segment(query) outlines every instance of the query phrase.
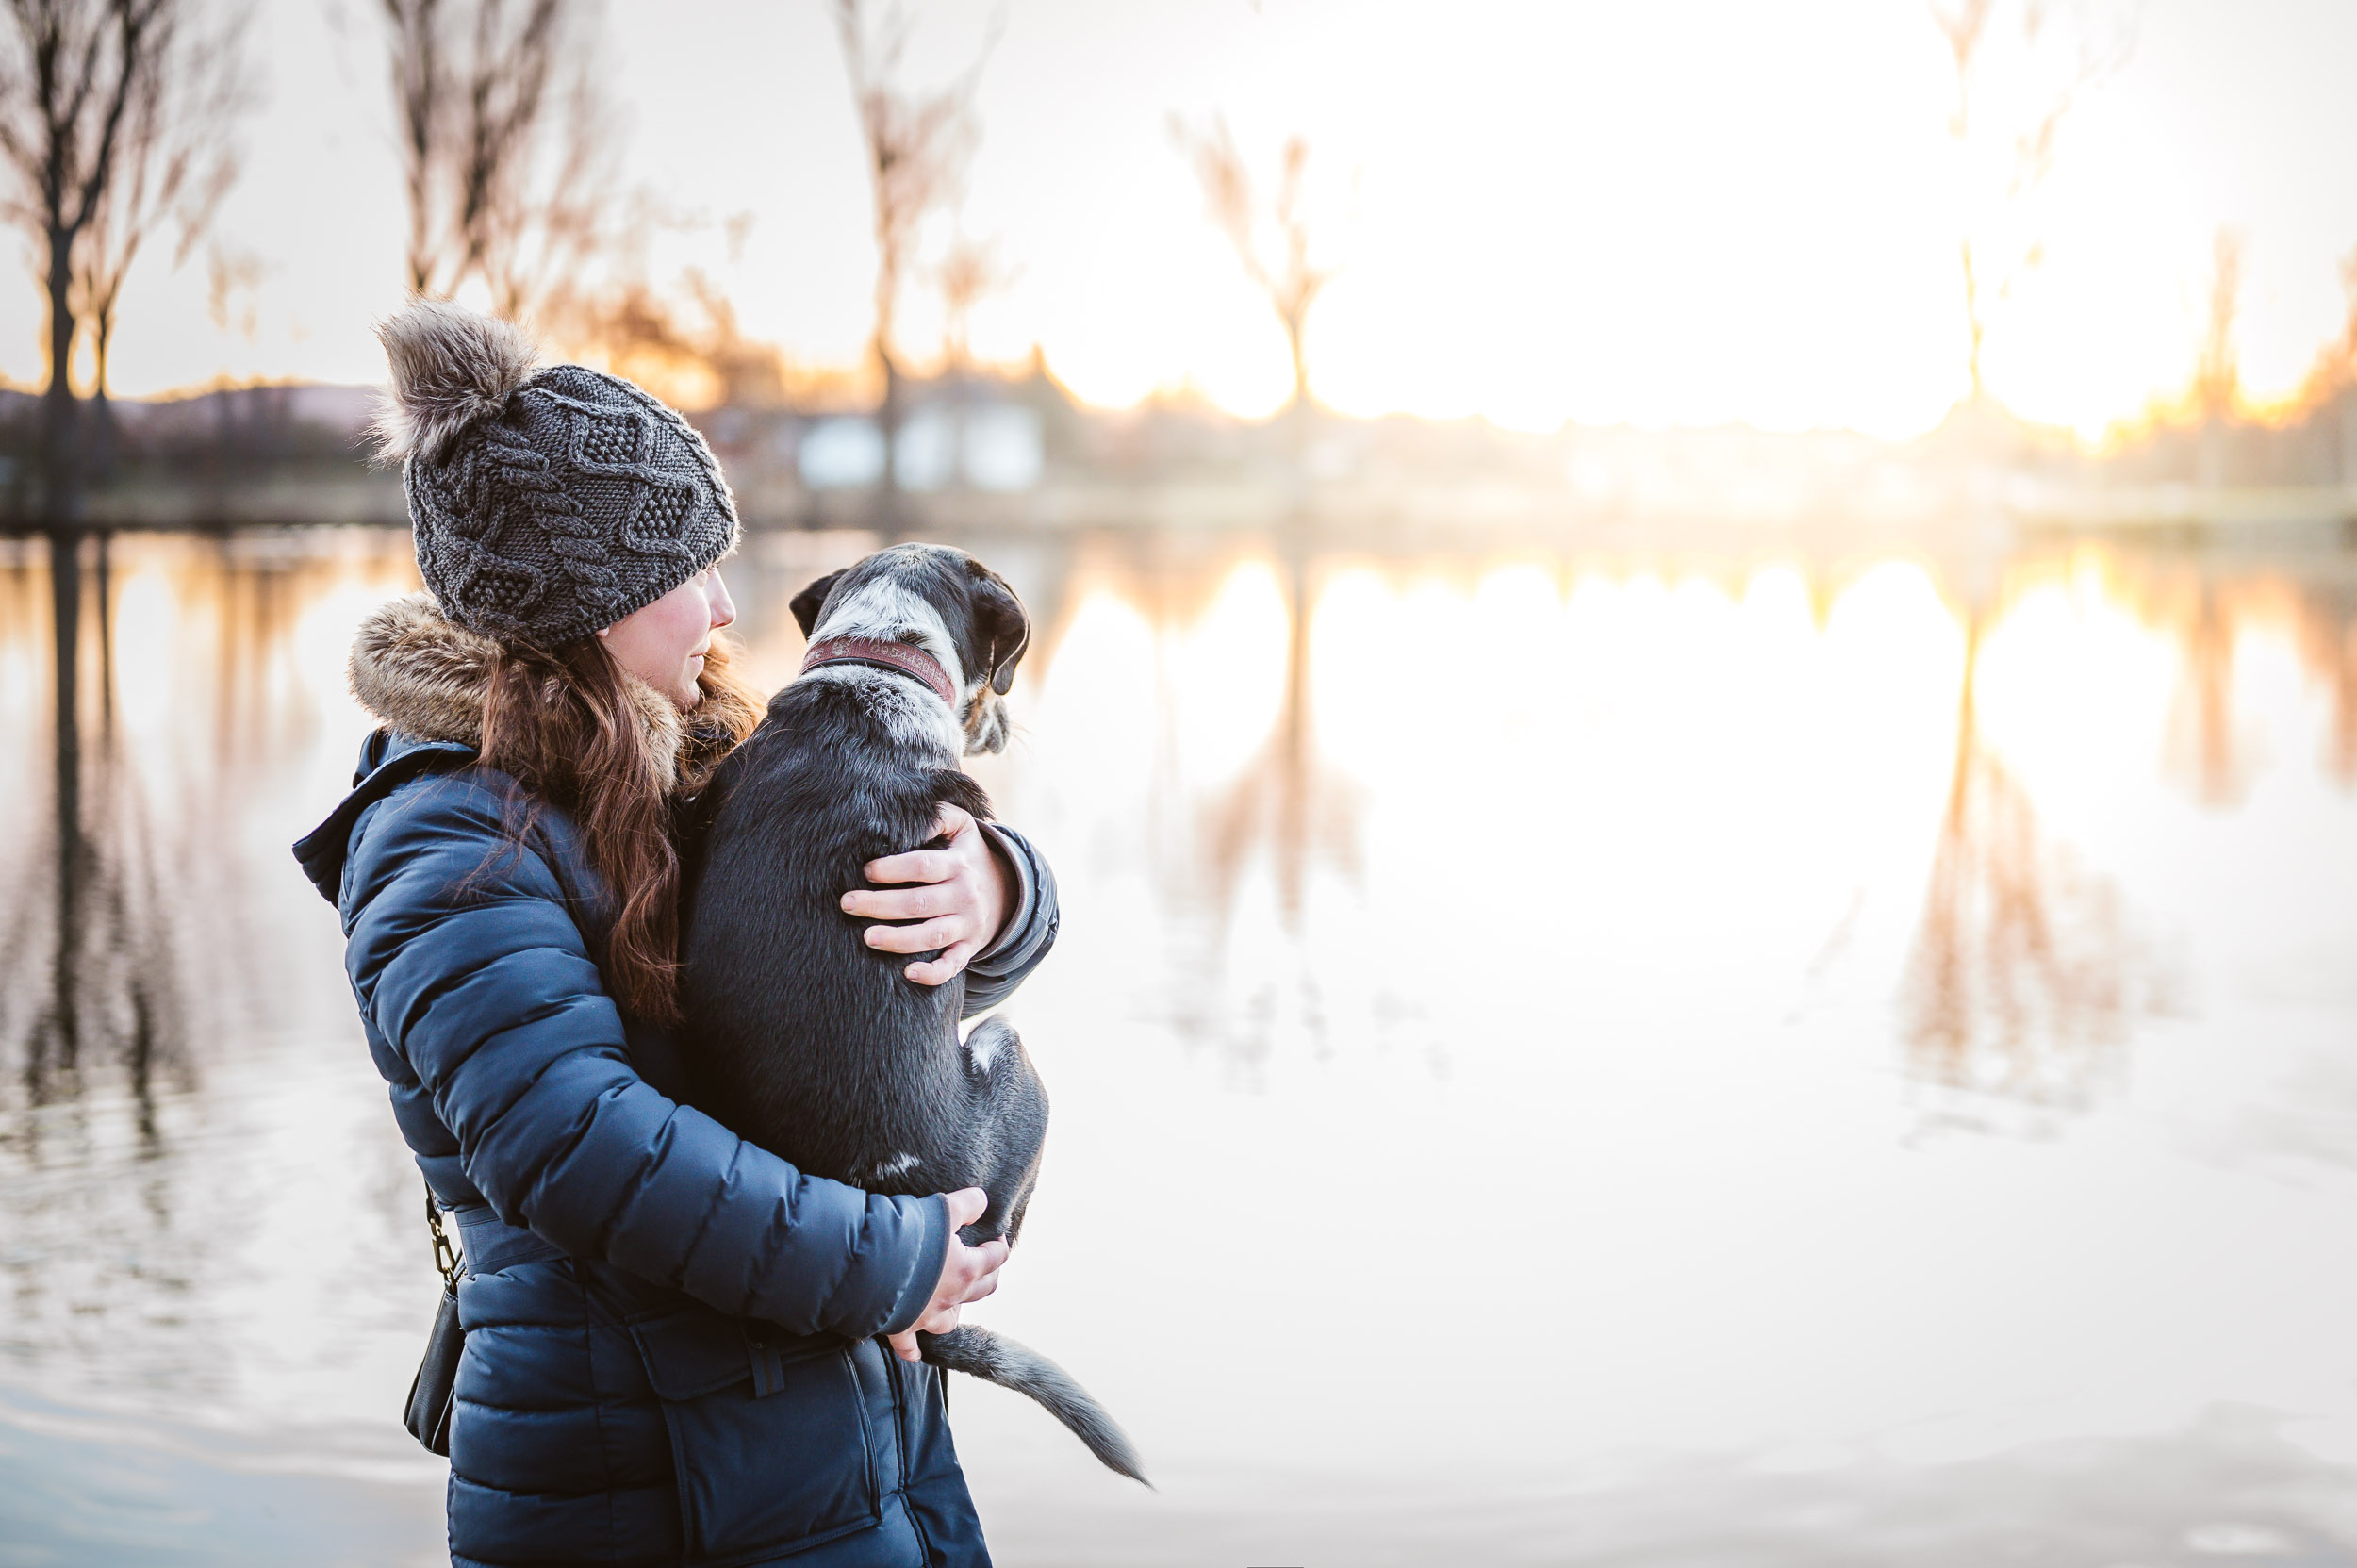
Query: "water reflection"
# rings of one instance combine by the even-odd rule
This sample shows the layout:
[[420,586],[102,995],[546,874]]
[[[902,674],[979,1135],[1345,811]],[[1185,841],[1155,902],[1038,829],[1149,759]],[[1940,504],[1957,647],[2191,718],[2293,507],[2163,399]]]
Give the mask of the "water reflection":
[[2114,883],[2089,872],[2067,848],[2051,842],[2041,830],[2035,801],[1982,734],[1976,700],[1977,673],[1988,613],[1978,607],[1970,612],[1958,699],[1953,770],[1905,983],[1905,1042],[1916,1072],[1943,1087],[1992,1092],[2043,1105],[2084,1106],[2116,1063],[2110,1051],[2126,1038],[2138,957]]
[[2343,573],[2334,581],[2302,583],[2299,597],[2299,625],[2303,658],[2332,693],[2333,721],[2327,751],[2328,767],[2345,788],[2357,787],[2357,584]]
[[[1189,1507],[1253,1518],[1256,1481],[1314,1448],[1370,1489],[1414,1480],[1442,1518],[1499,1448],[1547,1465],[1623,1444],[1719,1453],[1815,1421],[1845,1442],[2005,1390],[2026,1409],[2117,1352],[2117,1387],[2155,1382],[2110,1326],[2145,1309],[2270,1291],[2315,1250],[2266,1193],[2176,1160],[2134,1129],[2214,1117],[2266,1154],[2350,1144],[2297,1085],[2344,1081],[2357,823],[2357,573],[2349,555],[2194,557],[2070,547],[1998,556],[1793,557],[1744,541],[1674,556],[1561,548],[1381,552],[1345,539],[1146,531],[963,538],[1022,590],[1040,631],[1017,691],[1017,744],[978,766],[1003,811],[1047,844],[1066,890],[1064,944],[1019,1007],[1060,1100],[1055,1168],[1002,1324],[1063,1348],[1152,1432]],[[0,727],[41,741],[0,753],[1,1382],[43,1399],[262,1434],[340,1421],[305,1444],[351,1477],[418,1464],[390,1423],[432,1297],[405,1161],[355,1035],[334,921],[284,854],[343,786],[365,720],[341,689],[344,646],[365,609],[414,582],[403,535],[316,533],[91,540],[54,573],[41,540],[0,544]],[[1265,1327],[1329,1312],[1341,1281],[1401,1233],[1431,1250],[1386,1285],[1402,1321],[1458,1322],[1471,1302],[1559,1302],[1572,1326],[1527,1374],[1544,1399],[1411,1363],[1371,1384],[1382,1325],[1345,1325],[1306,1360]],[[2225,1215],[2199,1245],[2124,1224],[2118,1267],[2040,1307],[2035,1333],[1974,1337],[2017,1309],[2023,1272],[2068,1270],[2074,1232],[2034,1269],[2005,1249],[2132,1179],[2169,1184],[2173,1213]],[[801,652],[785,601],[878,539],[843,534],[757,536],[734,569],[755,677],[784,680]],[[1941,1096],[2070,1113],[2085,1164],[2033,1170],[2003,1136],[1937,1158],[1904,1152],[1913,1101],[1890,1066]],[[961,1415],[981,1485],[1043,1539],[1090,1481],[978,1395]],[[1188,1169],[1211,1294],[1138,1308],[1117,1291],[1159,1265],[1124,1216],[1172,1169]],[[2177,1430],[2212,1396],[2261,1400],[2233,1297],[2192,1327],[2162,1317]],[[1273,1220],[1269,1197],[1398,1167],[1407,1150],[1424,1174],[1365,1213]],[[1183,1333],[1214,1344],[1234,1388],[1136,1350]],[[2320,1378],[2338,1332],[2288,1326],[2264,1347]],[[1529,1241],[1536,1202],[1580,1241],[1559,1259]]]
[[[40,986],[9,986],[18,1005],[0,1013],[0,1048],[25,1104],[39,1106],[95,1077],[123,1082],[140,1105],[144,1135],[153,1136],[153,1102],[159,1084],[186,1090],[197,1068],[192,1032],[234,1026],[270,988],[251,945],[252,866],[237,842],[256,785],[317,734],[321,716],[306,703],[286,703],[274,678],[295,619],[323,579],[316,562],[306,574],[299,553],[227,536],[156,550],[100,532],[72,543],[52,537],[44,553],[46,616],[11,617],[20,659],[30,651],[20,633],[45,621],[49,701],[18,733],[49,733],[47,811],[19,815],[30,852],[12,876],[11,920],[0,937],[0,963],[12,977],[42,976]],[[145,721],[135,735],[125,729],[121,684],[124,642],[133,646]],[[35,569],[20,554],[9,572],[9,597],[20,611],[33,608]],[[134,589],[136,624],[124,628],[120,554],[145,554]]]
[[[2345,556],[2326,554],[2297,562],[2215,563],[2085,552],[2014,566],[2004,593],[1969,592],[1953,767],[1922,911],[1904,979],[1904,1026],[1914,1069],[1930,1083],[2001,1095],[2047,1107],[2083,1107],[2125,1067],[2119,1052],[2136,1018],[2182,1015],[2189,1007],[2184,954],[2171,952],[2131,906],[2117,881],[2042,826],[2037,800],[1984,729],[1980,691],[1985,652],[1992,635],[2037,593],[2069,595],[2083,622],[2102,606],[2121,607],[2166,641],[2172,657],[2160,749],[2163,776],[2207,815],[2241,807],[2269,762],[2263,694],[2240,688],[2250,673],[2248,649],[2274,640],[2290,644],[2305,682],[2323,692],[2328,718],[2317,751],[2326,775],[2344,794],[2357,784],[2357,608]],[[2042,695],[2056,723],[2102,721],[2076,704],[2107,698],[2057,684]]]
[[1281,593],[1287,609],[1280,705],[1270,735],[1232,785],[1205,810],[1201,864],[1211,904],[1225,916],[1231,910],[1246,866],[1264,853],[1274,867],[1278,917],[1287,931],[1297,933],[1302,919],[1305,878],[1313,842],[1347,870],[1358,850],[1353,792],[1345,782],[1321,767],[1310,696],[1313,556],[1298,536],[1289,539],[1282,553]]
[[[1182,1036],[1216,1047],[1230,1063],[1248,1071],[1266,1065],[1281,1022],[1291,1019],[1321,1049],[1327,1045],[1327,1013],[1305,927],[1310,877],[1321,867],[1349,880],[1358,867],[1363,791],[1322,756],[1312,693],[1312,627],[1320,561],[1306,541],[1294,536],[1267,556],[1254,551],[1239,561],[1224,553],[1185,562],[1129,560],[1109,588],[1147,603],[1160,636],[1153,683],[1166,709],[1215,709],[1160,728],[1153,768],[1156,817],[1170,825],[1154,858],[1161,900],[1183,917],[1173,933],[1180,946],[1164,1005]],[[1246,972],[1235,973],[1233,940],[1257,878],[1264,879],[1272,928],[1261,936]]]
[[[365,538],[332,552],[268,536],[122,542],[100,533],[74,550],[20,546],[4,576],[18,681],[46,619],[48,787],[18,779],[0,965],[13,980],[0,1002],[0,1048],[24,1105],[73,1093],[91,1071],[119,1076],[153,1139],[156,1087],[190,1088],[206,1053],[191,1039],[272,987],[239,925],[272,899],[252,883],[273,872],[229,842],[257,784],[315,746],[330,715],[296,695],[322,672],[289,668],[296,624],[366,558],[365,573],[395,586],[405,574],[398,537]],[[2179,1005],[2113,878],[2043,826],[2036,797],[1985,731],[1982,654],[2026,586],[2085,574],[2178,650],[2166,747],[2173,775],[2203,807],[2233,808],[2261,766],[2236,704],[2237,644],[2256,627],[2283,630],[2332,705],[2323,760],[2340,788],[2357,787],[2357,596],[2344,557],[2221,564],[2081,553],[2012,565],[2001,588],[1967,594],[1951,756],[1917,930],[1898,985],[1908,1059],[1928,1081],[2054,1103],[2085,1103],[2135,1014]],[[1197,957],[1175,1004],[1182,1029],[1220,1040],[1243,1062],[1266,1055],[1269,1016],[1289,1007],[1322,1038],[1321,974],[1305,924],[1313,877],[1358,887],[1373,796],[1363,775],[1328,760],[1321,736],[1316,630],[1327,586],[1368,562],[1296,535],[1265,547],[1146,536],[978,541],[1025,588],[1044,635],[1030,668],[1044,685],[1084,598],[1109,594],[1145,619],[1150,668],[1117,671],[1120,703],[1151,707],[1149,801],[1160,900],[1192,918]],[[757,669],[782,679],[799,647],[778,605],[810,574],[873,546],[872,536],[847,533],[759,542],[744,563]],[[1261,969],[1224,1019],[1214,1015],[1243,904],[1262,882],[1275,938],[1296,950],[1289,974]],[[139,679],[173,693],[136,739],[118,721],[122,551],[140,561]],[[1329,638],[1343,680],[1397,687],[1415,627]],[[1540,722],[1575,725],[1544,652],[1483,668],[1484,683],[1523,687]],[[1493,635],[1509,652],[1534,635],[1533,617],[1576,621],[1573,604],[1543,598]],[[1820,629],[1848,590],[1821,569],[1805,585]],[[1376,562],[1409,594],[1432,587],[1431,567]],[[1482,768],[1483,757],[1401,755],[1393,767]],[[1553,570],[1561,585],[1591,579],[1597,566],[1567,556]],[[1475,561],[1440,563],[1441,579],[1485,581]],[[1752,569],[1730,561],[1711,569],[1739,594]],[[1186,716],[1210,709],[1229,722],[1224,734]],[[148,637],[159,617],[173,627],[169,648]],[[1846,948],[1848,916],[1820,958]]]
[[2185,671],[2172,716],[2172,758],[2197,800],[2210,806],[2233,805],[2242,800],[2250,785],[2250,748],[2237,734],[2233,698],[2238,620],[2224,602],[2221,586],[2204,577],[2190,586],[2191,607],[2182,615]]
[[[316,536],[161,538],[89,535],[71,547],[50,538],[0,546],[0,723],[34,743],[10,750],[0,781],[0,829],[10,850],[0,927],[0,1182],[9,1215],[0,1263],[8,1300],[0,1358],[87,1391],[133,1388],[199,1407],[244,1379],[255,1351],[238,1343],[253,1242],[245,1223],[270,1204],[269,1150],[286,1138],[246,1119],[317,1089],[317,1062],[268,1059],[279,1040],[312,1028],[338,1002],[332,948],[303,929],[303,911],[279,886],[288,795],[317,791],[308,756],[335,716],[320,702],[321,675],[340,685],[334,663],[291,682],[290,666],[318,652],[304,647],[298,623],[341,591],[371,599],[402,583],[382,541]],[[322,1323],[331,1362],[360,1354],[344,1337],[372,1322],[365,1310]],[[393,1171],[363,1157],[348,1174],[381,1182]],[[361,1288],[381,1271],[358,1270],[340,1288]],[[351,1235],[379,1237],[362,1216]]]
[[[1327,1047],[1327,1015],[1315,966],[1301,949],[1306,887],[1313,856],[1321,856],[1344,877],[1356,872],[1359,858],[1360,793],[1350,780],[1322,763],[1310,694],[1314,556],[1298,535],[1287,540],[1281,558],[1285,631],[1279,707],[1267,737],[1230,783],[1213,792],[1199,809],[1195,852],[1173,857],[1179,883],[1208,914],[1208,943],[1182,993],[1199,999],[1218,999],[1226,989],[1224,951],[1249,869],[1266,864],[1273,874],[1277,922],[1292,956],[1286,968],[1259,985],[1243,1010],[1247,1030],[1229,1038],[1231,1055],[1246,1065],[1261,1065],[1273,1048],[1271,1025],[1290,1002],[1313,1042]],[[1219,1029],[1216,1014],[1205,1007],[1183,1005],[1176,1011],[1180,1029],[1200,1039]]]
[[[0,1051],[19,1063],[24,1098],[37,1106],[76,1085],[89,1056],[124,1073],[138,1107],[140,1136],[151,1144],[157,1136],[153,1100],[159,1073],[184,1083],[189,1068],[174,930],[189,890],[172,883],[159,867],[156,828],[140,776],[122,754],[115,720],[112,609],[112,539],[103,533],[81,547],[70,536],[50,539],[52,808],[35,861],[47,869],[46,898],[38,878],[25,877],[0,947],[0,969],[11,975],[45,974],[46,983],[23,992],[37,999],[25,1016],[0,1021]],[[98,680],[93,704],[81,682],[88,653],[95,651]],[[85,595],[84,553],[94,557],[94,578]],[[96,621],[85,637],[85,614],[94,607]],[[84,734],[91,707],[96,708],[94,733]]]

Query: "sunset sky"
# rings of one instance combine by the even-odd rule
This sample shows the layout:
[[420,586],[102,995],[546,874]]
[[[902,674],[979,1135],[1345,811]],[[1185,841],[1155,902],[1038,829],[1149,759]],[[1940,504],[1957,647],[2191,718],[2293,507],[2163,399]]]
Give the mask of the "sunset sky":
[[[1021,271],[975,318],[980,353],[1013,359],[1040,344],[1051,369],[1083,398],[1112,405],[1186,387],[1243,414],[1268,412],[1288,389],[1283,336],[1211,228],[1168,122],[1225,116],[1265,180],[1288,134],[1309,137],[1317,227],[1344,269],[1311,319],[1309,350],[1318,396],[1349,413],[1481,414],[1522,428],[1578,421],[1848,427],[1898,436],[1932,425],[1967,387],[1956,241],[1970,200],[1948,132],[1953,73],[1920,0],[1666,0],[1654,4],[1248,0],[1004,0],[1004,32],[986,63],[964,225]],[[2022,414],[2095,433],[2184,387],[2200,339],[2218,226],[2243,237],[2242,366],[2254,397],[2288,394],[2347,313],[2339,264],[2357,248],[2357,7],[2345,0],[2146,0],[2126,65],[2087,91],[2063,128],[2055,169],[2019,219],[2044,256],[1990,311],[1989,387]],[[613,0],[602,44],[628,151],[628,177],[698,223],[656,240],[655,275],[700,264],[732,294],[748,330],[809,365],[853,363],[869,325],[867,197],[841,58],[819,1]],[[127,291],[114,368],[117,391],[138,396],[236,376],[373,382],[383,371],[367,323],[399,301],[403,223],[376,7],[354,0],[260,0],[253,33],[263,96],[219,239],[254,278],[215,320],[202,257],[174,275],[160,246]],[[944,80],[974,58],[994,8],[981,0],[934,0],[918,8],[913,77]],[[0,297],[0,375],[38,378],[40,302],[29,280]],[[913,295],[906,347],[922,356],[938,344],[938,320]]]

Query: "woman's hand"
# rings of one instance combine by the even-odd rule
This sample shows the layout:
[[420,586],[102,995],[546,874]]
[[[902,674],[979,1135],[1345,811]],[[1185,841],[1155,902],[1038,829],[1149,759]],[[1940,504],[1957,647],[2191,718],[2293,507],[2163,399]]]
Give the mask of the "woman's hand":
[[922,1360],[915,1333],[945,1333],[958,1325],[962,1305],[986,1297],[997,1289],[997,1275],[1010,1251],[1004,1238],[989,1240],[979,1246],[965,1246],[958,1237],[963,1227],[979,1219],[987,1209],[988,1196],[982,1189],[969,1188],[942,1196],[948,1212],[949,1230],[942,1274],[923,1316],[909,1329],[888,1338],[895,1354],[914,1363]]
[[940,985],[961,972],[972,957],[997,939],[1011,902],[1006,870],[976,819],[958,805],[944,803],[935,823],[935,834],[948,840],[944,848],[911,851],[871,861],[862,870],[872,883],[917,885],[847,891],[840,903],[845,912],[856,916],[911,924],[869,926],[864,938],[871,948],[904,953],[941,949],[935,959],[908,965],[905,977],[922,985]]

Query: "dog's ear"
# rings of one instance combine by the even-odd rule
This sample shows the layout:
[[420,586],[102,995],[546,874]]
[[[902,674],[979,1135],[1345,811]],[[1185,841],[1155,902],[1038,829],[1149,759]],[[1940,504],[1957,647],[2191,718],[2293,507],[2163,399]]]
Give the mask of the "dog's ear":
[[974,571],[973,602],[977,634],[985,651],[985,662],[991,670],[990,686],[995,693],[1003,697],[1011,687],[1016,666],[1029,646],[1030,621],[1021,602],[999,575],[978,562],[971,563]]
[[818,578],[799,591],[791,602],[790,607],[806,639],[811,635],[821,609],[832,588],[843,573],[839,570]]

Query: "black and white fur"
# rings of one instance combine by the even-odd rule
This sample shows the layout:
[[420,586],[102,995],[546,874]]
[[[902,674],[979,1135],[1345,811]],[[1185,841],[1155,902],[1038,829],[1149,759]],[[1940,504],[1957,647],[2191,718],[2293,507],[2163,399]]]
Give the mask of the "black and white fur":
[[[1048,1112],[1047,1094],[1013,1027],[994,1016],[959,1040],[964,979],[928,988],[904,978],[908,957],[866,947],[864,922],[840,911],[842,890],[865,884],[863,865],[928,841],[942,801],[988,817],[988,797],[959,765],[963,752],[1001,751],[1008,734],[1004,697],[1030,638],[1026,612],[1002,578],[960,550],[911,543],[883,551],[805,587],[791,606],[810,640],[847,636],[915,644],[939,662],[961,699],[955,710],[915,676],[877,666],[844,663],[812,669],[776,694],[759,729],[725,762],[698,803],[683,941],[687,1031],[708,1087],[706,1107],[744,1136],[809,1171],[884,1193],[931,1194],[980,1186],[990,1195],[985,1214],[960,1233],[968,1244],[1018,1234],[1038,1171]],[[1039,1400],[1113,1470],[1143,1481],[1136,1454],[1113,1420],[1053,1362],[986,1329],[964,1325],[943,1336],[918,1336],[926,1362],[982,1378]]]

